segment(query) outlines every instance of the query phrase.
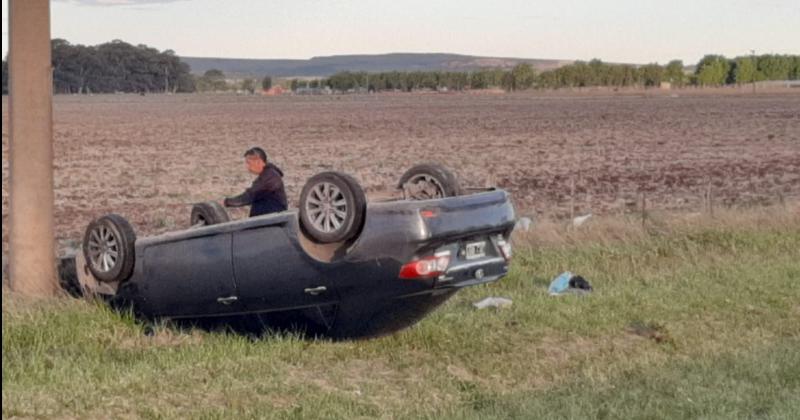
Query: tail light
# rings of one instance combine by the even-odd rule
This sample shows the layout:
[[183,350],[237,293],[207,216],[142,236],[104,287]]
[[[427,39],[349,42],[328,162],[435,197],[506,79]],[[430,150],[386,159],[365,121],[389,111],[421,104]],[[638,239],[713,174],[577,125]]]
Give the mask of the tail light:
[[436,209],[422,209],[424,210],[420,210],[420,214],[422,217],[427,219],[432,218],[436,218],[438,215],[438,210]]
[[497,244],[502,254],[506,261],[510,260],[512,256],[512,247],[510,242],[505,239],[501,237],[497,240]]
[[444,251],[429,257],[418,258],[402,266],[399,275],[400,279],[420,279],[437,277],[445,272],[450,262],[450,251]]

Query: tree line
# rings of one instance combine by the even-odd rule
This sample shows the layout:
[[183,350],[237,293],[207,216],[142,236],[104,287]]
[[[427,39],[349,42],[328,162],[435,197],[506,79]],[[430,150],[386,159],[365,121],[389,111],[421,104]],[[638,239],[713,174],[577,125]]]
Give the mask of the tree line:
[[[164,92],[195,92],[194,78],[191,74],[189,65],[185,63],[171,50],[162,51],[143,45],[134,45],[118,40],[94,46],[74,45],[63,39],[54,39],[50,42],[52,47],[53,89],[54,93],[104,93],[125,92],[129,93]],[[3,94],[8,92],[8,63],[3,60]]]
[[469,72],[425,71],[402,72],[398,71],[375,73],[345,71],[337,73],[326,79],[308,80],[292,79],[289,84],[293,91],[299,88],[322,88],[327,87],[332,90],[344,92],[357,90],[372,91],[400,91],[409,92],[417,90],[443,90],[460,91],[468,89],[482,89],[494,87],[501,87],[507,90],[519,90],[531,88],[534,84],[536,75],[534,70],[529,64],[519,64],[511,70],[491,69]]
[[[197,92],[213,92],[236,91],[241,91],[249,93],[255,93],[259,85],[258,79],[252,78],[247,78],[240,80],[229,80],[225,74],[220,69],[211,69],[206,71],[203,75],[195,78],[195,87]],[[272,78],[266,75],[260,82],[260,88],[263,90],[269,90],[272,86]]]
[[[385,91],[446,90],[457,91],[472,89],[500,88],[507,91],[590,87],[652,87],[667,82],[674,86],[723,86],[771,80],[800,80],[800,55],[763,54],[729,59],[720,55],[707,55],[698,62],[693,71],[687,72],[682,60],[673,60],[663,66],[655,63],[641,66],[607,63],[597,59],[586,62],[580,61],[551,70],[538,72],[529,64],[519,64],[511,69],[489,69],[467,72],[436,71],[388,72],[373,73],[346,71],[337,73],[327,78],[310,80],[296,79],[284,80],[284,86],[294,91],[304,88],[328,88],[337,92],[360,91]],[[230,82],[223,72],[216,69],[208,70],[201,76],[191,75],[189,65],[183,62],[170,50],[160,52],[156,49],[142,45],[135,46],[118,40],[95,46],[73,45],[62,39],[52,40],[53,80],[55,93],[164,92],[198,92],[238,90],[252,93],[259,89],[271,89],[273,78],[267,75],[260,80],[252,78]],[[8,63],[4,59],[2,75],[4,95],[8,90]]]
[[[641,66],[605,63],[597,58],[588,62],[580,61],[551,70],[537,72],[528,64],[519,64],[510,70],[492,69],[469,72],[455,72],[433,71],[368,73],[364,72],[342,72],[316,82],[320,86],[327,86],[336,91],[349,91],[361,89],[370,91],[436,89],[460,90],[469,89],[501,88],[507,91],[524,90],[534,88],[550,89],[588,87],[655,87],[667,82],[676,87],[691,86],[722,86],[772,80],[800,80],[800,55],[766,55],[744,56],[729,59],[719,55],[707,55],[698,62],[693,72],[686,72],[682,60],[674,60],[664,65],[654,63]],[[292,80],[292,87],[316,87],[309,84],[315,82]]]

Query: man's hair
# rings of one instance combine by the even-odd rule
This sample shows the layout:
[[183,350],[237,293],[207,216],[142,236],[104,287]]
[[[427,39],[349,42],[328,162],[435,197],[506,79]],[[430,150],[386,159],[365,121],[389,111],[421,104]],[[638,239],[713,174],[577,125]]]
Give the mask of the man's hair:
[[255,156],[259,157],[265,164],[267,161],[267,155],[266,153],[262,148],[258,147],[254,147],[249,149],[244,153],[245,158],[246,157],[251,156]]

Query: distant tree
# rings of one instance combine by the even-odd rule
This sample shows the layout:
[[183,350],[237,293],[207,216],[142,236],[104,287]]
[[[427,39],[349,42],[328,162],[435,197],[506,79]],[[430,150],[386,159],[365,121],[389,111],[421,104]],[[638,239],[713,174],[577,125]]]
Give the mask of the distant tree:
[[628,65],[610,65],[608,68],[608,85],[616,87],[628,87],[636,85],[639,80],[639,71],[634,66]]
[[763,55],[758,57],[757,64],[757,69],[758,73],[762,74],[765,80],[788,80],[793,66],[793,61],[791,56],[771,55]]
[[732,78],[731,82],[739,85],[752,82],[756,80],[756,66],[754,60],[750,57],[738,57],[733,61]]
[[533,86],[535,79],[535,72],[530,64],[522,63],[515,66],[510,72],[511,90],[523,90],[531,88]]
[[318,79],[314,79],[309,83],[309,87],[312,88],[319,88],[320,86],[320,80]]
[[683,86],[686,80],[686,76],[684,72],[684,66],[682,60],[672,60],[665,67],[663,76],[664,80],[668,82],[674,86]]
[[293,92],[297,90],[299,86],[299,83],[298,79],[292,79],[290,82],[290,88]]
[[612,66],[604,63],[599,59],[592,59],[588,64],[592,74],[592,85],[597,86],[606,86],[611,85],[611,70]]
[[697,83],[702,86],[720,86],[726,83],[730,68],[730,63],[724,56],[718,55],[706,55],[699,62],[696,69]]
[[515,86],[512,73],[511,71],[507,71],[509,72],[505,72],[501,81],[501,88],[508,92],[511,92],[515,90]]
[[573,70],[574,70],[571,74],[572,86],[582,87],[593,86],[596,84],[593,70],[588,63],[580,61],[573,65]]
[[223,72],[221,70],[217,69],[210,69],[205,72],[203,76],[209,79],[224,80],[225,76]]
[[218,69],[210,69],[205,72],[202,77],[199,78],[197,82],[197,89],[203,91],[225,91],[229,89],[223,72]]
[[502,81],[504,75],[507,71],[498,67],[497,69],[490,69],[485,71],[487,75],[487,82],[489,87],[501,87]]
[[[359,73],[344,71],[346,72],[340,72],[333,75],[328,79],[330,85],[333,90],[344,92],[359,87],[365,87],[366,83],[366,73],[361,72]],[[301,81],[296,81],[296,86],[302,86]]]
[[241,90],[242,90],[248,93],[252,94],[255,92],[256,80],[249,78],[245,78],[247,79],[242,80],[241,86]]
[[123,91],[125,90],[111,72],[105,68],[103,60],[96,48],[79,45],[73,45],[62,39],[53,39],[51,58],[53,69],[53,76],[54,92],[59,93],[78,93]]
[[272,88],[272,80],[271,76],[267,75],[262,79],[261,84],[263,90],[268,90]]
[[470,74],[469,82],[470,88],[475,89],[484,89],[488,87],[487,77],[484,72],[478,71],[479,72],[474,72]]
[[62,39],[54,39],[51,44],[52,48],[53,87],[55,93],[69,93],[142,92],[146,91],[169,92],[185,92],[194,90],[194,84],[188,64],[181,61],[172,50],[159,51],[144,45],[136,46],[117,40],[95,46],[73,45]]
[[656,63],[652,63],[641,67],[640,71],[641,83],[646,87],[650,87],[659,86],[663,78],[664,68]]
[[792,57],[792,70],[790,76],[790,80],[800,80],[800,55]]
[[175,81],[173,85],[173,92],[196,92],[196,77],[191,74],[189,65],[183,62],[179,62],[179,73],[175,76]]
[[639,70],[633,66],[627,65],[622,66],[623,82],[622,86],[627,87],[636,85],[636,84],[639,79]]
[[434,90],[438,88],[439,82],[438,73],[434,72],[418,72],[418,78],[419,82],[418,87],[423,89],[427,89]]
[[555,89],[561,87],[560,81],[557,72],[553,70],[548,70],[550,71],[545,71],[539,74],[537,78],[537,87],[543,89]]
[[439,74],[439,86],[445,87],[449,90],[460,91],[466,86],[467,86],[468,76],[466,73],[458,72],[444,72]]

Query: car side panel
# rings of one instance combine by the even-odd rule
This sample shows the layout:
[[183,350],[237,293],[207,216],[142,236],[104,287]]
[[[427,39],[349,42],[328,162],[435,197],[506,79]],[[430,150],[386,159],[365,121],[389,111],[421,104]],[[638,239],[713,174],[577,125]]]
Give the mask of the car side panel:
[[235,292],[231,251],[231,234],[224,234],[197,237],[179,241],[152,245],[144,249],[144,275],[139,280],[139,293],[145,299],[151,313],[166,316],[184,316],[218,314],[237,310],[238,302],[222,303],[217,299],[233,296]]
[[247,310],[260,311],[290,309],[331,303],[337,300],[334,280],[329,276],[321,275],[319,265],[303,252],[297,243],[296,236],[289,227],[290,223],[249,229],[233,233],[233,263],[239,301]]

